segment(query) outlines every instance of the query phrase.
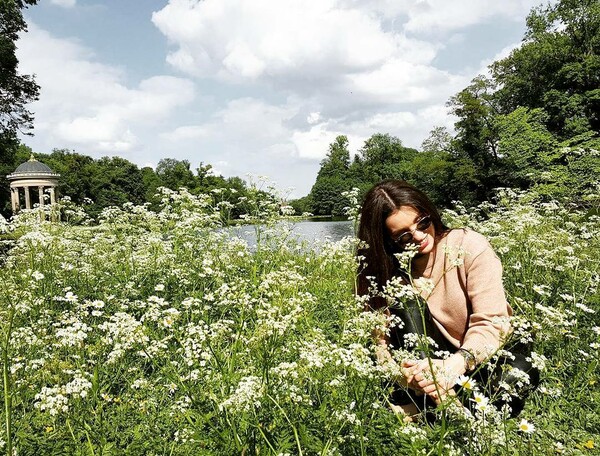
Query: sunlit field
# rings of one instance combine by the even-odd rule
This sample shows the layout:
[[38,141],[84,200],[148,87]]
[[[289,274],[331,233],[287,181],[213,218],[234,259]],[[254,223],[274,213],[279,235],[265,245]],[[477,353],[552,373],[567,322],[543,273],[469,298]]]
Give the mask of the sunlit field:
[[277,223],[276,209],[270,202],[245,201],[249,221],[267,222],[257,227],[258,244],[251,247],[221,229],[228,207],[215,202],[219,195],[199,195],[166,191],[159,212],[131,205],[106,209],[93,226],[86,226],[82,213],[69,208],[60,223],[40,222],[37,211],[25,212],[2,228],[7,242],[0,272],[0,313],[3,378],[0,445],[20,455],[254,455],[597,454],[600,442],[599,348],[600,218],[592,212],[552,202],[540,203],[533,194],[499,193],[497,200],[468,213],[459,207],[443,216],[452,227],[469,226],[487,236],[503,261],[506,292],[515,314],[513,325],[521,338],[534,340],[534,361],[542,370],[542,383],[518,418],[509,420],[475,389],[461,391],[473,401],[472,414],[457,406],[440,407],[436,419],[406,423],[389,409],[390,367],[376,364],[371,335],[374,327],[384,325],[384,315],[362,312],[363,303],[353,295],[356,267],[354,239],[308,244],[296,240],[284,223]]

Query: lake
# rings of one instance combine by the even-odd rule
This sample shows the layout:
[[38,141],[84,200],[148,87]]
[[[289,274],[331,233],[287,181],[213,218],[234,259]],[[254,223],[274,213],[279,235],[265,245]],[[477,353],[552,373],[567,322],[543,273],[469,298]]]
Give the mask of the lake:
[[[314,241],[325,241],[323,240],[338,241],[344,237],[353,235],[353,225],[351,221],[345,220],[338,221],[330,220],[305,220],[296,222],[282,222],[289,224],[292,230],[292,235],[296,236],[299,240]],[[237,236],[247,241],[250,246],[256,245],[256,238],[255,227],[252,225],[241,225],[231,228],[233,235]]]

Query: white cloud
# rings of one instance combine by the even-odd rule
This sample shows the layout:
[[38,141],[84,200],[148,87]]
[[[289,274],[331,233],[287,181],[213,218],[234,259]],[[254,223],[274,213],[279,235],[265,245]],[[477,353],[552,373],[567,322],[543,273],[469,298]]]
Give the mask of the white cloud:
[[299,157],[314,159],[320,159],[324,157],[327,147],[335,138],[335,137],[342,132],[336,132],[328,130],[326,122],[322,124],[314,125],[307,131],[297,131],[293,133],[292,140],[298,151]]
[[[152,21],[175,47],[166,60],[177,69],[193,76],[208,77],[231,84],[241,84],[248,87],[269,87],[287,97],[295,96],[307,101],[312,99],[312,112],[320,111],[323,117],[340,116],[343,111],[372,110],[376,105],[390,111],[399,104],[429,103],[445,99],[464,84],[465,79],[437,69],[432,63],[445,44],[441,41],[426,41],[407,36],[403,24],[408,13],[418,11],[411,1],[396,2],[324,0],[317,2],[298,0],[258,0],[250,2],[242,0],[171,0],[164,8],[153,14]],[[391,25],[383,19],[392,16],[396,22]]]
[[436,101],[461,87],[464,81],[463,77],[455,76],[430,66],[415,64],[399,59],[391,59],[375,71],[348,76],[348,88],[352,88],[354,93],[361,94],[371,100],[376,100],[380,103],[385,104],[418,103]]
[[185,126],[180,126],[169,132],[165,132],[161,133],[161,138],[171,141],[183,141],[192,140],[204,137],[206,137],[210,134],[209,129],[203,126],[195,125],[183,125]]
[[214,154],[211,159],[215,162],[225,156],[232,156],[231,162],[238,167],[243,163],[249,169],[259,169],[265,161],[275,160],[274,166],[283,168],[290,159],[296,158],[318,162],[325,156],[331,143],[338,135],[347,135],[351,152],[356,152],[363,144],[366,139],[375,133],[389,133],[400,138],[408,146],[417,148],[435,125],[451,127],[451,120],[444,105],[435,104],[413,111],[394,111],[377,113],[353,120],[321,118],[319,112],[312,112],[303,118],[305,122],[293,123],[289,121],[301,115],[304,109],[301,100],[291,99],[281,105],[272,105],[258,99],[244,98],[230,101],[223,109],[216,112],[207,123],[184,126],[164,134],[162,138],[177,142],[177,148],[190,144],[201,150],[210,150],[212,144],[224,144],[223,148]]
[[194,84],[189,80],[168,76],[155,76],[141,81],[137,87],[128,87],[124,82],[123,69],[96,62],[93,53],[75,40],[61,39],[55,37],[30,22],[28,32],[22,36],[19,42],[18,55],[23,73],[34,73],[41,88],[40,100],[31,106],[36,114],[36,134],[44,137],[48,148],[84,146],[87,152],[129,152],[145,142],[136,131],[143,127],[156,124],[171,114],[175,108],[188,104],[194,97]]
[[301,130],[294,132],[292,139],[299,151],[301,157],[316,159],[322,159],[327,152],[329,144],[339,135],[344,135],[348,136],[351,152],[355,152],[362,147],[365,140],[376,133],[388,133],[399,138],[405,146],[419,148],[421,143],[435,126],[444,126],[451,130],[454,119],[448,114],[448,109],[443,105],[435,104],[412,111],[398,111],[377,113],[357,120],[349,121],[340,120],[336,121],[327,121],[312,126],[307,130]]
[[213,77],[232,82],[252,82],[258,79],[269,81],[277,87],[290,89],[299,84],[305,87],[317,87],[314,81],[329,82],[332,87],[343,78],[380,71],[393,60],[407,65],[429,65],[448,37],[429,42],[406,36],[407,32],[428,35],[452,31],[499,17],[521,20],[539,0],[508,0],[501,2],[486,0],[424,0],[420,1],[398,0],[322,0],[314,3],[301,0],[255,0],[251,2],[243,0],[171,0],[164,8],[154,13],[152,20],[159,29],[177,48],[166,58],[175,68],[192,75]]
[[389,19],[402,21],[405,31],[420,34],[435,34],[448,32],[488,21],[493,18],[503,18],[514,21],[522,21],[531,8],[540,4],[540,0],[454,0],[450,1],[446,0],[341,0],[341,3],[349,7],[359,8],[374,12]]
[[312,125],[318,122],[320,122],[319,121],[321,117],[320,112],[312,112],[307,116],[306,120],[308,124]]
[[503,17],[516,21],[522,21],[531,8],[540,4],[540,0],[506,0],[502,1],[492,0],[426,0],[417,3],[409,11],[409,20],[406,24],[406,31],[425,33],[429,31],[450,31],[491,20],[493,18]]
[[242,144],[251,153],[259,153],[261,149],[269,146],[274,142],[283,142],[291,132],[284,123],[297,113],[298,108],[289,104],[278,106],[270,104],[262,100],[253,98],[241,98],[229,101],[224,108],[215,112],[209,121],[199,125],[191,125],[181,126],[170,132],[163,133],[163,138],[175,141],[199,140],[205,138],[211,141],[222,140],[231,143]]
[[338,8],[334,0],[322,0],[318,2],[308,2],[300,0],[258,0],[250,2],[242,0],[205,0],[201,2],[190,0],[172,0],[163,9],[153,14],[153,23],[179,48],[167,58],[171,64],[185,72],[235,81],[253,80],[259,77],[276,78],[298,77],[306,80],[323,77],[322,71],[326,69],[340,73],[368,70],[380,65],[397,51],[396,36],[383,31],[377,18],[358,10]]
[[51,0],[50,2],[51,4],[66,8],[71,8],[75,6],[76,4],[76,0]]

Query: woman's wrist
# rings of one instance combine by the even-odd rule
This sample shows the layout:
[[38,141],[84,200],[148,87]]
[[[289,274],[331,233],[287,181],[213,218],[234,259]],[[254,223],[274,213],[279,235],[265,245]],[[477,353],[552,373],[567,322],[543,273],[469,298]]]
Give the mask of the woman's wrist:
[[467,368],[467,364],[464,358],[461,354],[457,352],[450,356],[447,360],[449,362],[449,366],[452,370],[454,372],[458,375],[462,375],[466,373],[468,369]]
[[477,360],[475,356],[471,350],[460,347],[456,353],[458,355],[463,359],[465,371],[470,372],[474,370],[477,364]]

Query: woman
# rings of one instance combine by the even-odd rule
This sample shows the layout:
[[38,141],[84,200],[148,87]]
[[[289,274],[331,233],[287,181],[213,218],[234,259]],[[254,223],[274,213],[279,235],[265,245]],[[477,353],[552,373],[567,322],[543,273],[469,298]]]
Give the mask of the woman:
[[[366,195],[362,206],[358,237],[367,246],[357,251],[362,260],[358,276],[358,295],[369,295],[369,308],[398,316],[403,324],[389,328],[389,335],[378,334],[379,356],[391,362],[390,350],[405,348],[407,333],[425,334],[437,343],[438,348],[451,354],[444,359],[438,359],[421,352],[421,359],[407,359],[402,362],[401,369],[403,376],[399,383],[408,388],[397,388],[390,401],[411,415],[443,400],[447,394],[455,395],[456,378],[465,374],[473,374],[477,384],[490,386],[486,393],[500,397],[499,385],[516,385],[517,393],[495,401],[495,406],[510,405],[510,415],[515,416],[523,409],[525,396],[539,383],[539,373],[526,359],[526,355],[513,353],[514,357],[500,357],[500,362],[492,369],[480,368],[502,346],[510,332],[509,317],[513,314],[503,291],[501,263],[486,239],[481,235],[469,229],[450,229],[444,225],[438,211],[424,193],[404,181],[388,180],[375,185]],[[407,283],[419,279],[435,286],[423,287],[421,294],[428,304],[424,311],[415,306],[396,307],[373,291],[373,284],[381,292],[389,280],[400,276]],[[397,255],[408,250],[416,251],[407,269],[401,268]],[[503,364],[507,364],[520,370],[507,369]]]

